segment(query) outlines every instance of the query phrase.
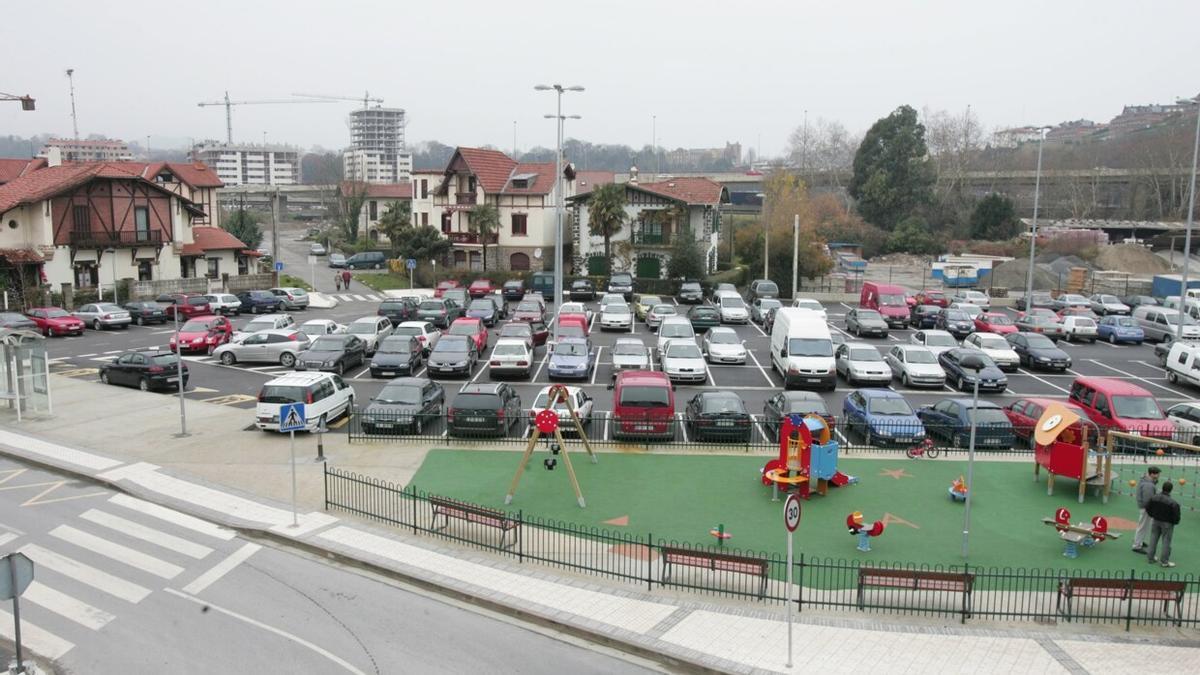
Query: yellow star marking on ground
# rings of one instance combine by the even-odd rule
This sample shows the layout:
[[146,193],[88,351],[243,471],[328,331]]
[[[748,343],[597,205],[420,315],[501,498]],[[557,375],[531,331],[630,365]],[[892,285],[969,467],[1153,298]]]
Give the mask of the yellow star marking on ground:
[[901,468],[901,469],[882,470],[879,475],[882,476],[889,476],[898,480],[902,478],[915,477],[907,473],[906,469]]

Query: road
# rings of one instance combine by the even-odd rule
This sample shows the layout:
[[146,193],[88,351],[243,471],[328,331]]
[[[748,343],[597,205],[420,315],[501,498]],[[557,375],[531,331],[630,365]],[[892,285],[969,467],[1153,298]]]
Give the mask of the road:
[[[387,580],[242,537],[204,521],[91,484],[0,459],[0,554],[21,550],[35,562],[35,580],[21,600],[23,643],[56,663],[64,673],[207,674],[216,672],[299,673],[653,672],[653,666],[608,649],[590,648],[574,639],[404,588]],[[11,606],[4,602],[0,611],[0,636],[12,640]]]

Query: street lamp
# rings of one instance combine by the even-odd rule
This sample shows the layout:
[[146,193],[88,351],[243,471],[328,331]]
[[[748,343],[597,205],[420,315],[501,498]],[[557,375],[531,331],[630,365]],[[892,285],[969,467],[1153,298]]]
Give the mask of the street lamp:
[[[553,118],[557,120],[556,171],[556,187],[557,195],[555,207],[556,216],[554,270],[554,305],[556,309],[562,303],[563,285],[563,225],[564,193],[562,181],[563,168],[562,162],[563,126],[564,117],[562,113],[562,96],[565,91],[581,92],[585,89],[579,85],[565,87],[559,84],[548,85],[540,84],[533,88],[538,91],[555,91],[557,95],[557,106],[555,115],[545,115],[546,118]],[[580,119],[579,115],[571,115],[569,119]]]
[[113,280],[114,284],[113,293],[113,304],[119,304],[119,296],[117,288],[117,280],[116,257],[117,252],[115,248],[110,247],[105,250],[105,253],[110,255],[111,260],[110,262],[113,272]]
[[1195,196],[1197,173],[1197,154],[1200,149],[1200,97],[1191,100],[1196,104],[1197,114],[1197,120],[1193,152],[1193,158],[1189,191],[1189,205],[1185,231],[1184,258],[1181,276],[1180,305],[1180,313],[1176,327],[1176,339],[1181,340],[1185,314],[1187,309],[1187,295],[1190,253],[1190,245],[1194,216]]
[[968,555],[971,497],[973,489],[973,471],[975,458],[979,386],[981,378],[981,371],[985,364],[977,358],[968,357],[961,362],[964,367],[973,367],[975,371],[974,378],[972,403],[969,416],[970,426],[968,453],[968,464],[966,480],[966,489],[962,549],[962,555],[965,561]]
[[769,229],[767,220],[765,216],[765,193],[760,192],[755,195],[760,199],[760,214],[763,220],[764,234],[764,255],[763,264],[764,266],[763,279],[769,279],[768,273],[769,243]]
[[1049,128],[1040,128],[1039,133],[1039,139],[1037,165],[1035,181],[1035,196],[1032,221],[1030,233],[1030,251],[1027,275],[1027,286],[1024,298],[1025,312],[1032,310],[1031,302],[1034,267],[1038,212],[1040,195],[1040,179],[1044,141]]

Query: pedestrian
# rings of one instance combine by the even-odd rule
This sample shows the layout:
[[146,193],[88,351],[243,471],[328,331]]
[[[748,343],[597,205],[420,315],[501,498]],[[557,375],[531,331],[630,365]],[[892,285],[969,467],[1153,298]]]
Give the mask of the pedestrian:
[[1161,493],[1157,494],[1148,502],[1146,510],[1152,519],[1151,533],[1147,557],[1148,562],[1155,563],[1158,544],[1161,538],[1163,544],[1161,554],[1157,560],[1162,566],[1168,568],[1175,567],[1177,563],[1170,561],[1173,532],[1173,528],[1179,524],[1181,511],[1179,503],[1170,496],[1174,485],[1168,481],[1163,484]]
[[342,287],[342,278],[340,273],[336,272],[334,273],[335,280],[336,291],[341,291]]
[[1151,527],[1151,519],[1146,510],[1147,503],[1155,494],[1160,473],[1160,469],[1154,465],[1147,469],[1147,473],[1139,481],[1135,491],[1135,497],[1139,512],[1138,522],[1134,537],[1132,550],[1136,553],[1145,553],[1147,541]]
[[347,269],[342,271],[341,275],[343,283],[344,290],[348,291],[350,289],[350,285],[352,276],[351,272]]

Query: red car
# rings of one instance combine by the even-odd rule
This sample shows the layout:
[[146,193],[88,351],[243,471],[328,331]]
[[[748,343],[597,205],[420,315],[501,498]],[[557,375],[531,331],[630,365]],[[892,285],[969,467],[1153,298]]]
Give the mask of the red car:
[[164,313],[171,320],[177,310],[181,320],[195,317],[206,316],[213,314],[209,301],[204,295],[175,293],[159,295],[156,301],[165,304]]
[[468,288],[468,294],[473,298],[477,298],[484,297],[491,294],[497,290],[492,281],[488,279],[477,279],[470,284]]
[[1090,308],[1082,307],[1069,307],[1061,310],[1056,314],[1060,319],[1069,316],[1079,316],[1089,318],[1094,320],[1098,320],[1098,315],[1093,312]]
[[488,342],[488,330],[480,318],[459,318],[452,322],[447,333],[449,335],[458,335],[470,337],[474,342],[479,354],[483,354],[486,349]]
[[[1063,406],[1078,415],[1081,420],[1088,420],[1088,415],[1086,411],[1073,403],[1047,398],[1030,397],[1020,399],[1003,408],[1004,413],[1010,421],[1015,435],[1026,440],[1031,440],[1038,422],[1047,407],[1052,404],[1057,404]],[[1061,433],[1058,440],[1076,444],[1080,443],[1082,430],[1081,422],[1076,422]],[[1091,431],[1091,443],[1096,443],[1095,432]]]
[[511,320],[516,321],[544,321],[544,313],[543,306],[539,302],[531,300],[524,300],[520,302],[512,313]]
[[459,287],[459,283],[454,280],[446,280],[438,283],[433,294],[435,298],[441,298],[447,290]]
[[56,307],[37,307],[28,309],[26,314],[36,325],[44,336],[82,335],[84,330],[84,323],[63,309]]
[[983,313],[977,318],[974,321],[977,332],[988,332],[1003,335],[1010,333],[1017,333],[1018,329],[1014,322],[1007,315],[1002,313],[989,312]]
[[[178,333],[178,341],[181,345],[180,352],[197,351],[209,353],[218,346],[231,340],[233,333],[233,328],[231,322],[223,316],[205,315],[192,318],[182,325]],[[168,346],[170,351],[175,352],[177,348],[177,335],[171,335]]]
[[930,289],[917,293],[914,299],[917,305],[933,305],[946,308],[950,305],[949,300],[943,291]]

